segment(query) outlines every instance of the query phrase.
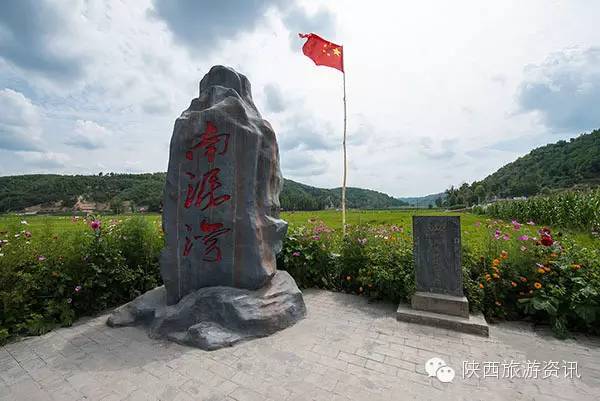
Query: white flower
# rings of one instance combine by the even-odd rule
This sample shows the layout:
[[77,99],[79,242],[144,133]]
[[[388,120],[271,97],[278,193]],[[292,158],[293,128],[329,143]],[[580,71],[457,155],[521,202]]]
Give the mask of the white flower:
[[28,225],[28,222],[26,220],[22,220],[21,223],[21,224]]
[[0,253],[0,257],[3,257],[4,255],[4,253]]
[[21,235],[19,234],[16,234],[14,235],[16,239],[17,238]]

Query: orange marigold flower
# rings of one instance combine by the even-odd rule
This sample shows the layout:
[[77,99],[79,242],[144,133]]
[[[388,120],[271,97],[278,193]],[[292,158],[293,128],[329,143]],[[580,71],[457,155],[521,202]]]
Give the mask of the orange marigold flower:
[[479,288],[483,289],[484,287],[485,286],[481,283],[479,283]]
[[542,286],[542,284],[538,282],[536,282],[535,281],[534,286],[536,289],[540,289]]
[[544,274],[546,271],[542,268],[538,268],[538,270],[537,270],[540,274]]
[[502,262],[498,259],[494,259],[492,264],[493,264],[494,267],[496,267]]
[[517,287],[517,282],[516,284],[513,280],[511,283],[512,287]]
[[501,258],[503,259],[507,259],[508,257],[508,252],[503,250],[501,253]]
[[493,273],[493,277],[497,279],[499,278],[499,275],[497,273]]
[[581,265],[577,264],[572,264],[571,267],[575,270],[577,270],[581,268]]
[[543,269],[547,272],[548,272],[552,269],[550,267],[544,266]]

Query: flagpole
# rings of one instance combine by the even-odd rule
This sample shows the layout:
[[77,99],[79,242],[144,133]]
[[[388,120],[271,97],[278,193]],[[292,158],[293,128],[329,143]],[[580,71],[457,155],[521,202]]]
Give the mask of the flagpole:
[[[346,233],[346,190],[347,168],[347,162],[346,139],[347,118],[346,95],[346,83],[345,68],[343,74],[343,95],[344,117],[343,144],[343,172],[342,195],[342,226],[343,237]],[[342,60],[342,67],[343,65],[343,58]]]

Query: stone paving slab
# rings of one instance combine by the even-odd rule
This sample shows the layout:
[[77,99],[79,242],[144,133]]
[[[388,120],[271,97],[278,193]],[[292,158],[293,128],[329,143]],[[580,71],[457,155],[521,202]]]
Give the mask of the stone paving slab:
[[[233,347],[209,352],[148,338],[144,330],[139,328],[110,328],[105,325],[106,315],[80,321],[73,327],[56,330],[43,336],[30,338],[0,348],[0,399],[29,401],[42,400],[176,400],[245,401],[358,400],[362,401],[409,400],[600,400],[600,338],[583,336],[564,341],[554,339],[546,330],[535,330],[527,324],[490,325],[490,337],[486,338],[396,321],[394,304],[369,303],[363,297],[308,289],[304,295],[308,310],[307,318],[294,326],[270,337],[239,344]],[[528,361],[556,361],[561,367],[566,362],[577,362],[579,377],[565,378],[562,370],[544,379],[542,375],[555,370],[540,370],[538,378],[501,377],[504,363]],[[452,383],[443,383],[426,373],[424,363],[431,357],[440,357],[457,372]],[[479,376],[463,377],[463,362],[480,364]],[[492,376],[495,362],[499,364],[499,377],[483,377],[483,365]]]

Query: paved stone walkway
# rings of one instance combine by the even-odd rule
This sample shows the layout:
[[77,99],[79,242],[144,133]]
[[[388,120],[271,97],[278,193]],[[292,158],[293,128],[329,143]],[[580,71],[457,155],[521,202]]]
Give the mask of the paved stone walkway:
[[[82,321],[74,327],[57,330],[46,335],[11,344],[0,349],[0,399],[32,401],[37,400],[219,400],[238,401],[355,400],[368,401],[391,400],[600,400],[600,338],[579,337],[575,340],[560,341],[524,325],[500,325],[491,327],[489,339],[437,329],[397,322],[394,317],[394,305],[370,304],[361,297],[315,290],[304,292],[309,314],[304,321],[271,337],[247,342],[231,348],[207,352],[167,342],[150,340],[141,328],[112,329],[104,325],[106,315]],[[512,361],[540,361],[539,378],[501,378],[505,363]],[[443,383],[425,373],[424,364],[430,357],[440,357],[457,372],[452,383]],[[480,377],[463,378],[463,361],[487,365],[489,373],[494,373],[494,362],[498,363],[498,377],[482,377],[483,371],[474,370]],[[563,361],[578,363],[580,378],[564,378]],[[544,366],[544,361],[557,361],[559,370]],[[545,379],[543,373],[557,375]]]

